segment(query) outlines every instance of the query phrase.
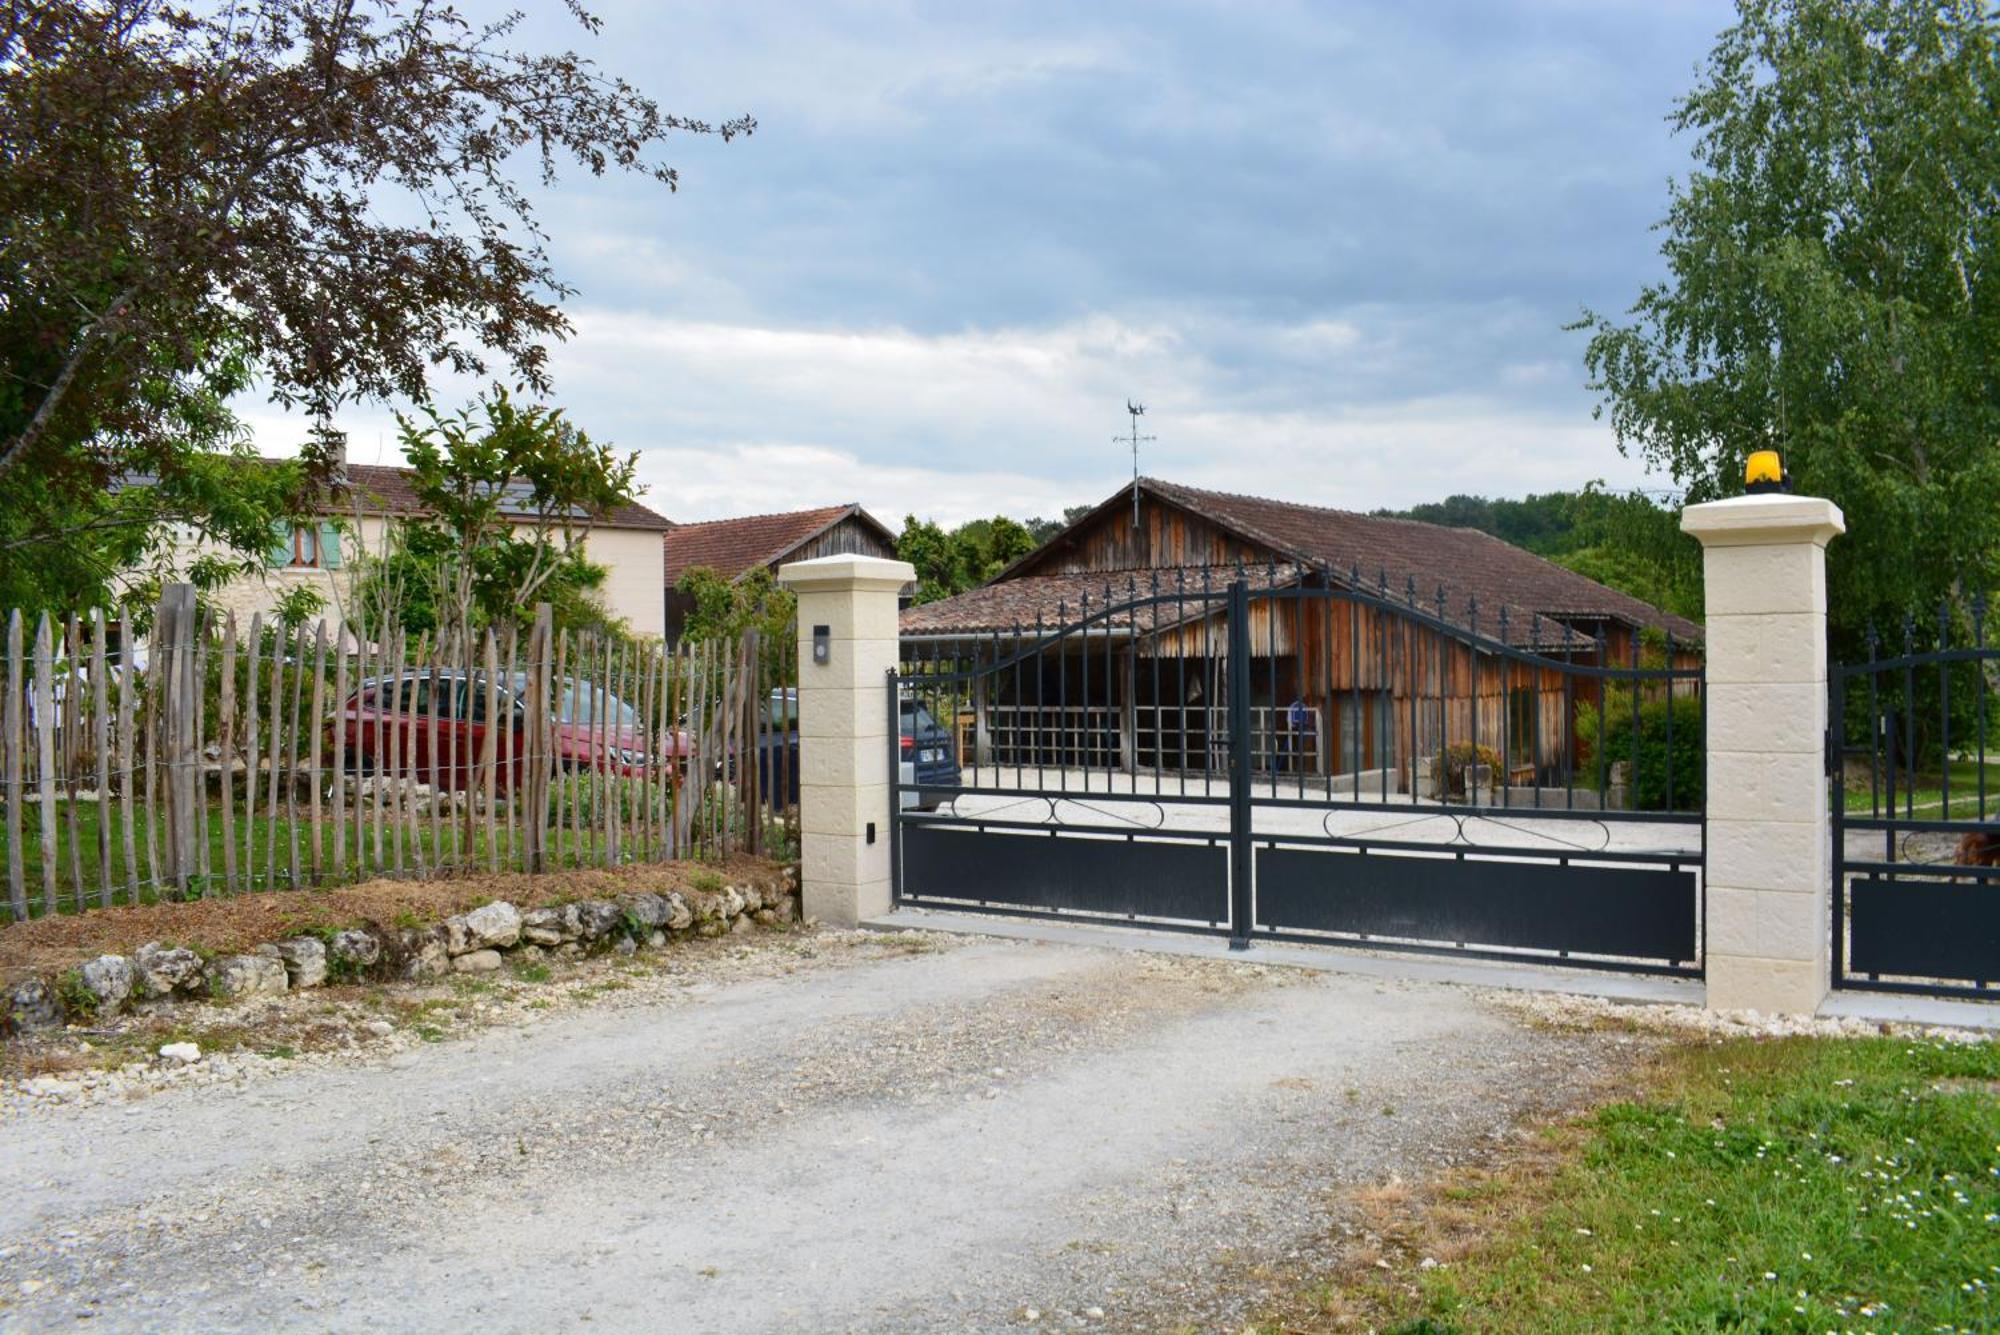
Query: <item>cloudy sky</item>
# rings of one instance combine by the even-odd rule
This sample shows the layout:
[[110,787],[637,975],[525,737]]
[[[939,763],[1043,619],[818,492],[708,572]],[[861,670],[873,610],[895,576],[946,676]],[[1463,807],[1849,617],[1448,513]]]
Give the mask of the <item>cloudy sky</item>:
[[[1130,472],[1129,454],[1115,443],[1128,397],[1146,404],[1144,470],[1188,483],[1358,508],[1433,500],[1455,491],[1511,496],[1587,482],[1664,485],[1619,456],[1583,385],[1582,336],[1561,328],[1585,306],[1621,312],[1658,268],[1655,223],[1688,153],[1664,120],[1731,11],[1723,0],[1345,0],[1341,3],[655,5],[647,0],[596,0],[601,36],[538,12],[533,38],[575,46],[683,113],[715,119],[752,113],[760,127],[748,140],[685,139],[669,150],[682,189],[574,173],[538,200],[558,265],[575,287],[576,336],[554,354],[557,398],[592,434],[638,452],[649,505],[682,521],[859,499],[883,518],[1047,514],[1110,494]],[[386,413],[359,410],[345,420],[356,462],[397,460]],[[291,453],[299,425],[245,404],[266,453]]]

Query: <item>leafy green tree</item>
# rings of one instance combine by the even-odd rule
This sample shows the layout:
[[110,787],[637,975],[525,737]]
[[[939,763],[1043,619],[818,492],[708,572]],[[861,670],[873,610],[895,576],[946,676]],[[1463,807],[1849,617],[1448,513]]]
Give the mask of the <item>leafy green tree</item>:
[[916,602],[930,602],[978,587],[998,576],[1008,566],[1032,552],[1039,544],[1028,525],[1004,516],[969,521],[948,533],[934,522],[908,515],[897,543],[897,556],[911,563],[917,572]]
[[712,639],[735,639],[750,630],[757,630],[774,642],[783,639],[796,614],[796,595],[779,585],[769,570],[758,566],[731,582],[709,567],[694,567],[682,573],[675,590],[693,599],[682,629],[683,638],[693,641]]
[[910,514],[896,543],[896,555],[914,566],[917,579],[915,602],[922,603],[936,601],[953,595],[966,587],[958,562],[958,552],[950,538],[934,521],[920,520]]
[[402,445],[420,512],[398,521],[390,552],[364,575],[362,606],[417,630],[428,624],[446,636],[519,620],[525,610],[557,588],[572,602],[603,582],[603,572],[586,561],[582,547],[592,524],[613,508],[633,500],[637,455],[619,456],[571,424],[558,409],[520,404],[502,386],[457,413],[399,417]]
[[[480,374],[493,362],[546,393],[547,344],[570,329],[559,303],[569,293],[551,263],[523,176],[551,183],[562,166],[634,172],[675,188],[658,150],[675,133],[749,133],[748,117],[715,125],[674,114],[572,51],[536,51],[522,42],[523,14],[473,22],[453,6],[392,0],[13,0],[0,10],[0,411],[0,588],[28,606],[83,602],[162,528],[189,524],[248,558],[266,547],[274,514],[312,512],[306,486],[326,470],[309,467],[291,497],[246,517],[261,492],[252,465],[229,454],[242,437],[226,403],[252,386],[323,421],[353,400],[425,401],[434,367]],[[567,10],[589,32],[599,23],[573,0]]]
[[1739,0],[1737,23],[1720,36],[1697,87],[1676,105],[1672,125],[1694,137],[1695,172],[1672,189],[1663,230],[1667,277],[1641,290],[1628,322],[1586,311],[1579,326],[1591,332],[1585,359],[1620,444],[1684,482],[1693,501],[1737,493],[1746,456],[1760,447],[1781,449],[1798,490],[1830,497],[1846,511],[1850,533],[1829,548],[1829,603],[1837,646],[1851,649],[1864,626],[1954,601],[1963,613],[1972,595],[2000,584],[2000,171],[2000,21],[1990,0],[1913,5],[1896,0]]
[[1035,546],[1039,547],[1071,525],[1086,516],[1096,507],[1089,504],[1081,504],[1065,508],[1060,519],[1032,518],[1026,521],[1025,526]]
[[1660,504],[1643,492],[1614,493],[1595,480],[1578,492],[1549,492],[1516,500],[1460,495],[1401,511],[1377,510],[1375,514],[1480,530],[1547,558],[1571,570],[1672,613],[1699,621],[1703,613],[1701,554],[1698,543],[1680,531],[1678,507]]

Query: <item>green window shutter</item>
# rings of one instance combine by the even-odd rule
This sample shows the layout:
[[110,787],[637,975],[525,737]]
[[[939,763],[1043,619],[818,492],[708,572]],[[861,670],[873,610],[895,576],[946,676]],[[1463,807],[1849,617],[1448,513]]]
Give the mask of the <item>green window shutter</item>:
[[341,536],[338,526],[330,521],[322,521],[319,527],[319,554],[321,567],[330,570],[341,569]]
[[273,524],[273,544],[267,554],[267,563],[272,567],[285,567],[291,564],[293,557],[293,529],[291,523],[279,521]]

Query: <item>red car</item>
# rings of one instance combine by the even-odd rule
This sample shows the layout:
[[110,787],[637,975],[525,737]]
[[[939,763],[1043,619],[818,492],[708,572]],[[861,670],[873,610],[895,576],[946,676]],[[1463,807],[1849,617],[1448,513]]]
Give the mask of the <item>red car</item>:
[[[442,671],[437,676],[440,699],[433,729],[430,674],[366,679],[341,706],[328,727],[342,737],[346,770],[359,774],[410,772],[421,782],[458,790],[483,788],[485,747],[488,731],[486,675],[471,675],[468,703],[465,672]],[[582,679],[568,678],[561,682],[553,728],[555,766],[564,770],[601,771],[629,779],[645,776],[655,763],[642,722],[633,707],[605,689]],[[495,788],[512,792],[521,777],[527,735],[524,673],[497,683],[498,714],[508,725],[508,736],[495,738]],[[685,732],[670,731],[664,760],[685,759],[690,747]],[[678,777],[680,765],[667,767]]]

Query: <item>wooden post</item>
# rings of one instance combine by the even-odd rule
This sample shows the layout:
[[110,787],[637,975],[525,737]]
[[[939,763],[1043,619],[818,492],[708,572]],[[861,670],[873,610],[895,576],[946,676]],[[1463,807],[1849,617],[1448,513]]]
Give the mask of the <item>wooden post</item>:
[[14,921],[25,921],[28,915],[22,835],[24,726],[23,717],[27,684],[24,673],[22,617],[17,607],[9,612],[7,632],[7,693],[4,710],[4,745],[6,792],[6,826],[8,838],[8,872],[10,909]]
[[205,683],[213,616],[211,611],[203,610],[198,613],[193,652],[193,669],[189,682],[191,743],[189,768],[196,863],[204,895],[211,893],[213,874],[210,834],[211,820],[207,798],[206,771],[206,736]]
[[451,777],[441,766],[442,755],[439,710],[443,679],[438,665],[450,663],[449,638],[441,634],[428,662],[424,665],[422,679],[426,696],[423,723],[426,727],[425,765],[422,772],[427,773],[430,787],[429,822],[431,853],[429,863],[434,870],[441,870],[448,865],[440,807],[449,791]]
[[[497,647],[493,630],[489,626],[483,639],[484,675],[484,713],[486,725],[483,731],[481,764],[483,774],[485,835],[488,872],[497,872],[499,865],[497,825],[495,812],[498,747],[502,728],[511,732],[510,721],[502,718],[499,705]],[[468,683],[467,707],[469,713],[471,697]]]
[[233,788],[236,748],[235,727],[236,721],[237,621],[233,611],[225,621],[223,636],[218,729],[220,814],[223,844],[224,879],[226,891],[234,896],[240,889]]
[[529,645],[529,682],[525,721],[524,804],[521,814],[521,831],[525,844],[527,871],[538,873],[547,870],[546,830],[548,806],[548,773],[550,765],[552,606],[546,602],[537,604]]
[[51,629],[48,615],[44,613],[39,617],[34,649],[35,675],[35,705],[32,722],[37,747],[37,778],[44,908],[45,915],[57,912],[56,876],[60,855],[55,814],[55,788],[54,783],[55,749],[54,704]]
[[310,783],[310,869],[314,883],[319,883],[322,873],[322,839],[321,772],[323,721],[325,717],[325,675],[327,652],[326,626],[324,620],[318,623],[315,635],[314,666],[309,719],[310,735],[308,772]]
[[119,775],[122,841],[125,864],[125,888],[128,903],[137,903],[139,887],[139,865],[136,847],[134,801],[135,766],[139,764],[139,752],[134,729],[134,697],[138,680],[133,662],[132,641],[129,619],[122,607],[115,607],[114,618],[120,629],[122,667],[118,693]]
[[[517,676],[516,663],[519,630],[511,620],[507,628],[504,654],[505,680],[505,718],[492,719],[492,726],[500,728],[499,751],[501,770],[506,777],[506,809],[505,814],[506,846],[505,863],[510,867],[514,866],[519,850],[516,810],[522,798],[521,786],[524,780],[525,766],[520,763],[514,728],[514,710],[523,701],[523,686]],[[527,715],[524,709],[521,716],[524,727]]]
[[273,680],[270,687],[267,789],[268,827],[265,843],[265,865],[264,888],[273,890],[277,884],[277,849],[281,823],[279,802],[282,764],[285,636],[282,625],[273,628],[271,662]]
[[347,744],[345,715],[349,691],[347,642],[352,628],[344,621],[337,623],[334,640],[335,670],[333,713],[329,726],[331,742],[332,838],[331,853],[331,874],[336,883],[344,878],[347,834],[346,803]]
[[77,774],[80,743],[81,712],[85,704],[79,685],[78,669],[81,657],[81,633],[78,618],[72,612],[65,627],[64,668],[65,682],[62,701],[62,775],[64,780],[66,819],[68,830],[70,882],[73,901],[80,910],[89,903],[82,867],[79,788]]
[[179,586],[183,589],[177,611],[175,635],[179,646],[175,664],[177,717],[175,761],[177,833],[182,845],[182,876],[199,890],[201,863],[197,834],[200,787],[199,758],[196,741],[201,698],[195,651],[200,628],[193,587]]
[[260,662],[263,629],[262,612],[254,612],[251,620],[249,636],[245,649],[247,676],[245,707],[244,783],[245,793],[243,868],[246,889],[255,889],[257,882],[255,815],[260,768],[259,721]]

